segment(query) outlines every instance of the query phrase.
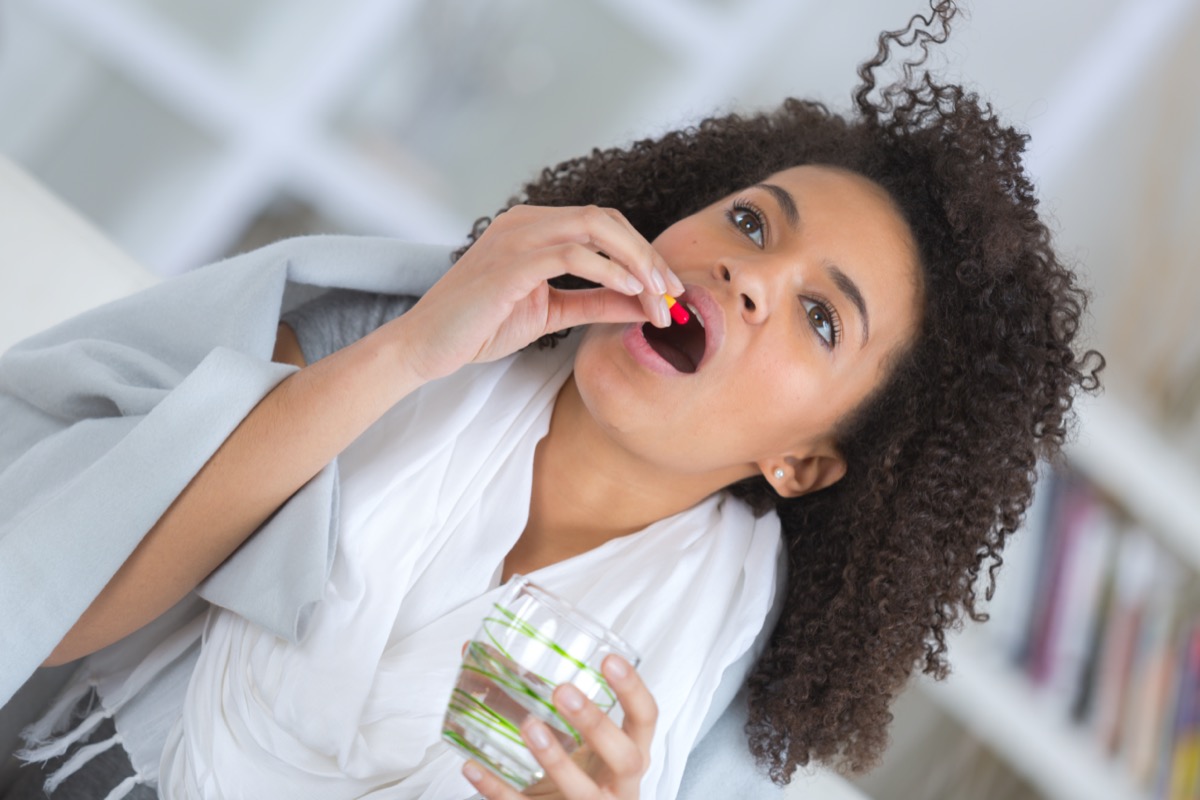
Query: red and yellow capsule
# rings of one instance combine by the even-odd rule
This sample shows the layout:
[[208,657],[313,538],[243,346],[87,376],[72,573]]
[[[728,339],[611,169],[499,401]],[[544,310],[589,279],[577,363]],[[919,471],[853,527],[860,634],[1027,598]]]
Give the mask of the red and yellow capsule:
[[689,321],[690,316],[683,304],[678,303],[674,297],[668,294],[663,294],[667,303],[670,315],[675,322],[681,325],[685,324]]

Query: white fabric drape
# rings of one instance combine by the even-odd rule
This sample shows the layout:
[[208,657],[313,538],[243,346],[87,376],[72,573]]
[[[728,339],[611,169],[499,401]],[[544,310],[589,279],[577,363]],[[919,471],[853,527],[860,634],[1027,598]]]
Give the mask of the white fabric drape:
[[[546,352],[526,352],[490,365],[472,366],[424,387],[389,412],[340,457],[341,527],[332,573],[305,640],[290,644],[231,612],[213,609],[204,628],[204,646],[187,692],[184,711],[164,750],[159,779],[161,796],[175,800],[202,798],[416,798],[453,800],[474,794],[459,772],[462,760],[440,738],[441,723],[462,650],[495,595],[504,557],[524,528],[529,503],[534,449],[548,428],[555,397],[570,373],[574,348],[571,344]],[[619,631],[643,656],[642,674],[659,703],[660,719],[642,797],[672,799],[722,673],[749,649],[770,611],[780,570],[779,524],[774,514],[757,520],[741,503],[718,496],[641,531],[531,574],[535,580]]]

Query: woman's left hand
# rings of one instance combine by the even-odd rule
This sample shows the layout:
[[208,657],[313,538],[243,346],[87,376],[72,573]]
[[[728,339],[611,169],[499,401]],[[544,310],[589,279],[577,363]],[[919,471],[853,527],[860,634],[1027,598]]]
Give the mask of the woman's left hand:
[[553,699],[560,713],[583,737],[584,743],[574,755],[568,755],[557,742],[546,725],[530,716],[522,726],[522,734],[530,750],[545,770],[547,777],[520,793],[473,761],[464,766],[463,773],[486,800],[543,800],[547,798],[566,800],[637,800],[641,779],[650,764],[650,748],[657,719],[657,705],[643,681],[624,659],[611,654],[603,662],[601,670],[625,712],[621,727],[571,685],[565,683],[554,690]]

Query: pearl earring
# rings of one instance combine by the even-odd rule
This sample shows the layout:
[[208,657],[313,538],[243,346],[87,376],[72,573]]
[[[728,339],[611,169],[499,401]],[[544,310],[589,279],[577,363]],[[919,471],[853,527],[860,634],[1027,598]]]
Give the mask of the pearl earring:
[[785,471],[781,468],[776,468],[774,471],[774,477],[778,480],[782,480],[785,476]]

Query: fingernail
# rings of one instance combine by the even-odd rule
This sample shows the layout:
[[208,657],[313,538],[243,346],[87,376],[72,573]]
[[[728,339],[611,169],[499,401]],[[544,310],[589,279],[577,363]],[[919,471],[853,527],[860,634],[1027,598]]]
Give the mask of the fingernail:
[[671,283],[671,288],[674,294],[681,294],[685,292],[686,288],[680,279],[672,271],[668,270],[667,272],[668,278]]
[[671,324],[671,320],[669,308],[665,298],[659,297],[657,305],[658,327],[666,327]]
[[617,656],[609,656],[606,662],[606,666],[608,671],[612,677],[619,680],[625,678],[628,674],[628,668],[624,660]]
[[667,289],[666,284],[662,275],[657,268],[653,268],[650,273],[650,277],[651,283],[656,293],[661,294],[666,293]]
[[481,769],[471,762],[467,762],[463,768],[463,773],[466,778],[474,784],[483,779],[484,775]]
[[540,750],[547,748],[550,744],[550,740],[543,725],[535,720],[530,720],[525,727],[525,731],[528,738],[533,747]]
[[585,698],[579,690],[570,684],[564,684],[560,690],[560,701],[563,706],[569,710],[574,711],[578,711],[583,708]]
[[636,277],[631,274],[626,274],[625,283],[630,293],[635,295],[644,292],[644,285]]

